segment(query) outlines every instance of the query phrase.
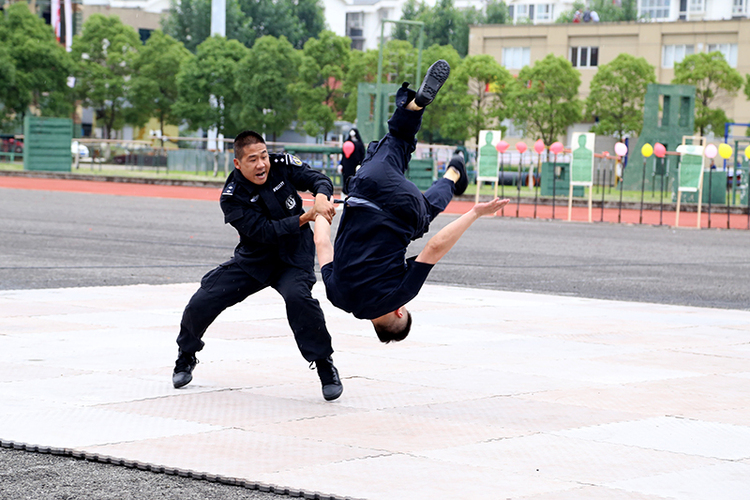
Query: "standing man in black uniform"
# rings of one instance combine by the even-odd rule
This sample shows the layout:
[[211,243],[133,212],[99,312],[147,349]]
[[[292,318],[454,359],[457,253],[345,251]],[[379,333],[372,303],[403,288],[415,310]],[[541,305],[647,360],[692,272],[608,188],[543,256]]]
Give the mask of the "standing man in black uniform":
[[405,171],[417,142],[416,137],[425,107],[430,104],[449,75],[450,67],[446,61],[441,60],[431,65],[417,93],[405,83],[396,93],[396,110],[388,122],[389,132],[378,142],[371,143],[361,167],[349,181],[349,193],[333,246],[330,240],[330,224],[322,217],[317,218],[315,226],[315,242],[327,295],[332,304],[362,319],[371,320],[379,339],[385,343],[402,340],[408,335],[411,325],[411,315],[403,306],[417,295],[432,268],[453,246],[469,226],[481,216],[493,214],[510,200],[497,200],[475,205],[472,210],[439,231],[427,244],[418,256],[406,259],[406,250],[410,242],[423,236],[432,220],[447,207],[454,194],[463,194],[468,184],[463,157],[457,154],[451,159],[444,177],[438,180],[424,193],[405,177]]
[[[192,381],[192,372],[198,362],[194,354],[204,348],[202,337],[209,326],[223,310],[270,286],[281,294],[286,304],[287,317],[303,358],[316,365],[325,400],[334,400],[340,396],[343,389],[337,370],[333,365],[331,340],[319,302],[312,297],[311,290],[315,282],[313,235],[308,223],[318,217],[330,223],[336,211],[330,199],[333,193],[333,185],[329,178],[289,154],[269,154],[262,136],[252,131],[243,131],[234,140],[235,169],[227,179],[220,200],[225,222],[231,224],[239,233],[240,241],[235,250],[234,257],[208,273],[202,278],[200,287],[190,300],[184,311],[178,338],[179,353],[173,375],[173,386],[178,389]],[[304,213],[298,191],[310,191],[316,196],[313,208]]]

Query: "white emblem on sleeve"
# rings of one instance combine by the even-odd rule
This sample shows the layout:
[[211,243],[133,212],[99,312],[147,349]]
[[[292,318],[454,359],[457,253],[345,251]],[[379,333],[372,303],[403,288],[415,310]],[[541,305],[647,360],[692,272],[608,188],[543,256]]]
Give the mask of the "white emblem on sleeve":
[[287,209],[291,210],[295,208],[296,204],[296,199],[295,201],[294,195],[289,195],[285,202]]

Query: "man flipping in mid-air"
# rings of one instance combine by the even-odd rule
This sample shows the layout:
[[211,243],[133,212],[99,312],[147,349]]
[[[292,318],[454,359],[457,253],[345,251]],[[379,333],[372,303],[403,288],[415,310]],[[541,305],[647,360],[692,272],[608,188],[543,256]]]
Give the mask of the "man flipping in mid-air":
[[471,210],[439,231],[427,244],[416,258],[404,258],[410,241],[423,237],[433,219],[445,209],[454,194],[463,194],[468,182],[463,157],[456,154],[451,160],[445,174],[423,194],[414,184],[405,178],[405,171],[416,144],[416,135],[420,127],[424,107],[431,103],[449,75],[450,67],[446,61],[439,60],[430,67],[418,91],[410,90],[406,82],[396,93],[396,110],[388,122],[389,132],[378,142],[371,143],[361,167],[349,181],[347,198],[334,245],[330,241],[330,223],[325,217],[317,217],[315,224],[315,243],[327,296],[331,303],[361,319],[371,320],[380,340],[385,343],[402,340],[408,335],[411,325],[411,315],[403,306],[417,295],[432,268],[453,246],[469,226],[481,216],[493,214],[510,201],[496,199],[490,202],[475,205]]

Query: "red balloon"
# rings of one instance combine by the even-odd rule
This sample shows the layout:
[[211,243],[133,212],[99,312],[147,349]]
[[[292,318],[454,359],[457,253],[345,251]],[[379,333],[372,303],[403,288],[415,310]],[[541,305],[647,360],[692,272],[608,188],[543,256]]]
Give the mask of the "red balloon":
[[666,155],[666,150],[665,146],[660,143],[656,143],[654,146],[654,153],[656,157],[662,158]]
[[496,146],[496,150],[502,154],[503,153],[508,149],[509,145],[506,141],[502,140],[498,142]]
[[537,154],[541,154],[545,149],[546,147],[542,139],[538,139],[535,143],[534,145],[534,149]]
[[348,159],[354,151],[355,149],[355,145],[350,141],[345,141],[342,148],[345,156]]
[[527,150],[527,146],[523,141],[519,141],[515,146],[518,152],[522,154]]
[[562,143],[558,141],[555,141],[550,147],[550,151],[551,151],[555,154],[559,154],[563,151],[564,147]]

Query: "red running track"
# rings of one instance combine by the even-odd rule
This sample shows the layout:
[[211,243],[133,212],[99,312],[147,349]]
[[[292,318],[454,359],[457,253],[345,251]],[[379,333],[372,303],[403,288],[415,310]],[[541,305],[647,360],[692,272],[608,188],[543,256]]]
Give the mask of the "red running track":
[[[221,188],[211,187],[176,186],[118,182],[2,176],[0,180],[0,188],[88,193],[123,196],[152,197],[216,201],[219,199]],[[675,226],[675,212],[670,210],[661,213],[657,210],[644,210],[642,214],[638,209],[627,209],[607,208],[603,209],[594,207],[592,211],[593,222],[600,222],[636,224],[662,225]],[[517,204],[516,200],[512,200],[497,216],[548,219],[553,219],[553,207],[549,205],[539,205],[535,208],[533,204],[525,203]],[[728,214],[720,208],[711,210],[711,228],[727,228],[727,218],[731,229],[748,229],[749,219],[747,214]],[[444,213],[457,214],[466,213],[473,205],[474,201],[454,200],[448,206]],[[681,211],[678,226],[688,228],[696,228],[697,213]],[[568,220],[567,198],[560,197],[558,204],[554,207],[554,218],[560,220]],[[571,220],[580,222],[589,220],[587,207],[572,207]],[[701,227],[708,228],[709,218],[705,206],[701,218]],[[304,200],[312,200],[311,195],[303,195]]]

